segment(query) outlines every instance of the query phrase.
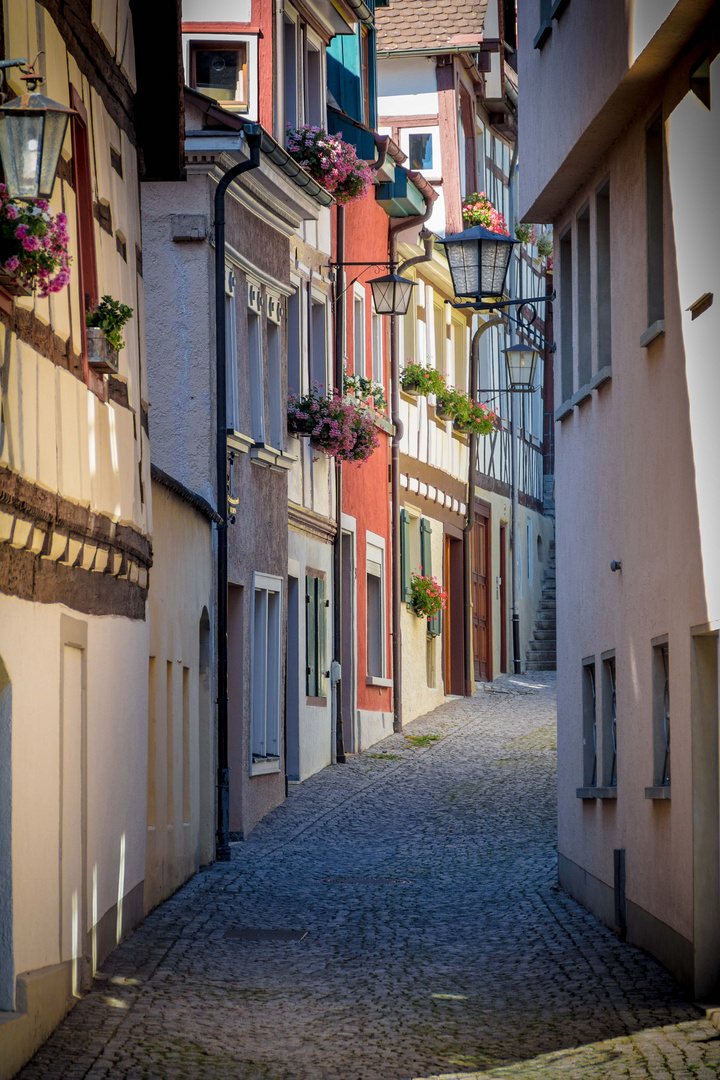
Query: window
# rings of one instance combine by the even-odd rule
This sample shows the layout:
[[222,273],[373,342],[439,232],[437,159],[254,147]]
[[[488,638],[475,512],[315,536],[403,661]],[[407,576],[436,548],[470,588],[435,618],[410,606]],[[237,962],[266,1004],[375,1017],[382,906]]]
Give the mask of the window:
[[433,138],[431,133],[415,133],[408,136],[408,156],[410,169],[415,170],[433,170]]
[[561,396],[563,402],[567,401],[573,396],[573,299],[572,276],[572,243],[571,230],[569,229],[560,237],[560,314],[561,320],[560,335],[561,353],[560,357],[561,369]]
[[247,72],[247,46],[245,42],[222,41],[195,41],[190,44],[190,85],[198,91],[224,105],[232,104],[238,111],[247,111],[248,103]]
[[326,393],[328,385],[327,360],[327,311],[325,301],[312,297],[311,301],[310,352],[310,370],[311,382],[316,383],[321,393]]
[[578,325],[578,386],[583,387],[589,384],[592,374],[591,298],[590,293],[591,272],[590,267],[590,221],[589,206],[585,205],[577,217],[577,253]]
[[615,654],[603,654],[602,715],[602,763],[604,782],[604,787],[617,787],[617,706],[616,683],[616,667]]
[[[420,553],[422,574],[427,577],[433,577],[432,552],[432,543],[431,539],[432,529],[430,521],[423,517],[420,521]],[[427,619],[427,632],[432,636],[438,636],[441,631],[441,613],[439,612]]]
[[280,340],[280,327],[273,321],[268,320],[266,325],[267,333],[268,398],[270,429],[270,445],[279,450],[283,450],[284,444],[284,430],[285,412],[283,406],[283,390],[282,367]]
[[299,283],[296,292],[291,295],[288,301],[287,341],[288,375],[288,390],[297,394],[302,394],[305,388],[301,373],[302,344],[300,319],[301,315],[301,293],[304,287]]
[[594,657],[583,660],[582,680],[583,738],[583,783],[585,787],[596,787],[598,780],[597,721],[596,675]]
[[[325,67],[323,42],[306,24],[299,20],[294,12],[284,11],[283,52],[284,119],[286,124],[295,127],[305,123],[324,127],[326,114],[325,95]],[[285,131],[278,133],[280,141],[284,141]]]
[[652,667],[653,701],[653,782],[656,787],[670,787],[670,704],[669,655],[667,639],[653,644]]
[[247,321],[250,402],[252,437],[256,443],[265,443],[265,419],[264,376],[262,352],[262,341],[260,311],[262,306],[262,301],[259,287],[248,281],[248,298]]
[[611,366],[611,271],[610,248],[610,185],[608,179],[598,191],[596,198],[596,299],[597,321],[597,370]]
[[441,174],[441,163],[439,127],[427,128],[405,128],[400,130],[400,145],[407,158],[406,167],[411,170],[421,172],[425,177],[439,179]]
[[250,675],[251,683],[250,756],[250,774],[280,771],[280,735],[282,664],[282,578],[254,572],[251,621]]
[[446,352],[447,330],[445,307],[441,304],[434,304],[433,309],[434,345],[434,365],[439,372],[446,373]]
[[327,679],[330,673],[326,670],[327,664],[327,623],[329,600],[326,596],[326,584],[325,575],[319,571],[308,571],[306,575],[306,673],[306,693],[309,703],[325,705],[327,700]]
[[366,376],[365,341],[365,296],[363,287],[359,287],[359,291],[354,293],[353,316],[354,348],[354,374]]
[[[284,24],[284,100],[285,123],[293,127],[297,126],[298,122],[297,93],[297,28],[294,22],[285,15]],[[284,142],[284,132],[280,136],[280,141]]]
[[377,383],[384,386],[385,382],[384,375],[383,353],[384,327],[383,317],[374,312],[372,314],[372,379]]
[[235,284],[235,277],[229,267],[226,271],[225,288],[225,325],[226,359],[227,429],[234,431],[240,431],[239,408],[239,386],[238,363],[237,334],[237,312],[234,288]]
[[324,114],[322,90],[322,63],[320,46],[312,44],[306,30],[304,78],[305,82],[305,110],[304,114],[305,123],[316,126],[322,126],[324,122]]
[[663,239],[664,217],[663,184],[663,126],[662,117],[657,115],[646,131],[646,237],[647,259],[647,300],[648,330],[664,320],[664,246]]
[[531,588],[533,585],[533,554],[532,531],[532,520],[529,519],[526,523],[526,533],[527,571],[528,583]]
[[385,544],[383,538],[368,534],[372,539],[367,539],[366,556],[366,602],[367,624],[367,674],[371,677],[385,678],[386,641],[385,628]]

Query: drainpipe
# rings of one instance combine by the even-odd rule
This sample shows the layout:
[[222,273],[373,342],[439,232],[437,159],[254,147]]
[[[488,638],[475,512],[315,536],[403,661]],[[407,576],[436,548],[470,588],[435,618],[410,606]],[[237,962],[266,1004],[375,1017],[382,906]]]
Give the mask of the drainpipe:
[[214,198],[215,244],[216,393],[216,468],[217,510],[222,519],[217,526],[218,566],[217,624],[218,646],[217,678],[218,706],[217,817],[216,842],[216,860],[230,861],[229,828],[228,690],[228,542],[227,469],[226,336],[225,313],[225,194],[230,183],[243,173],[258,167],[260,162],[261,132],[258,125],[248,123],[244,129],[251,158],[231,167],[219,181]]
[[[471,696],[474,692],[473,618],[472,586],[472,533],[474,525],[474,504],[476,481],[478,442],[479,436],[474,432],[470,434],[469,450],[468,483],[466,520],[463,533],[464,621],[465,696]],[[478,327],[472,339],[470,365],[470,397],[475,402],[478,386],[479,350],[481,336],[492,327],[502,325],[506,322],[502,316],[495,316]]]
[[[340,666],[340,678],[335,683],[335,728],[336,762],[345,763],[343,700],[343,674],[346,660],[342,647],[343,589],[342,570],[342,463],[335,462],[336,491],[336,522],[337,528],[334,546],[334,588],[333,611],[335,654]],[[335,299],[334,343],[335,355],[334,385],[343,393],[345,330],[344,256],[345,238],[345,208],[338,203],[336,223],[337,248],[336,253],[337,268],[334,281]]]
[[[512,486],[511,541],[513,566],[512,581],[512,628],[513,650],[513,674],[521,674],[520,641],[519,589],[519,576],[523,569],[517,563],[519,507],[519,455],[517,443],[517,416],[516,393],[510,391],[511,413],[511,466]],[[518,154],[518,143],[516,138],[509,173],[509,208],[511,227],[514,227],[514,177],[517,166]],[[510,299],[515,299],[514,264],[514,253],[511,249],[508,294]],[[511,329],[511,345],[516,343],[516,332]]]
[[[395,428],[391,446],[391,498],[392,518],[391,523],[392,615],[393,724],[394,732],[402,732],[402,668],[401,645],[401,572],[400,549],[400,471],[399,466],[400,444],[404,430],[400,416],[400,402],[397,315],[391,315],[390,320],[391,405],[392,422]],[[395,272],[397,267],[397,235],[399,231],[425,224],[432,214],[434,199],[429,199],[424,215],[403,219],[389,228],[389,251],[390,273]],[[426,238],[426,255],[409,260],[403,264],[403,269],[412,264],[431,259]]]

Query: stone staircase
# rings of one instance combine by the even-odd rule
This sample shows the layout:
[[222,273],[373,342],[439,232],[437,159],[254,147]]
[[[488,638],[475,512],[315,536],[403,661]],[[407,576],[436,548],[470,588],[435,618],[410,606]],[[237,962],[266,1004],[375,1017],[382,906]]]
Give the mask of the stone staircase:
[[529,645],[526,661],[526,671],[556,670],[556,578],[555,545],[553,540],[549,546],[548,561],[543,579],[542,593],[536,616],[533,639]]

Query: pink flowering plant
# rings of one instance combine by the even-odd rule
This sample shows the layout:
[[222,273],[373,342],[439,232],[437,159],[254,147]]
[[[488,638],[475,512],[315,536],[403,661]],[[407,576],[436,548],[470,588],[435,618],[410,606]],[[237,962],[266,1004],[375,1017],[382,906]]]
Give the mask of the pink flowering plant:
[[366,162],[358,158],[354,146],[346,142],[338,135],[330,135],[323,128],[305,125],[294,129],[288,125],[286,147],[290,156],[307,170],[316,182],[334,196],[338,203],[344,203],[363,198],[373,185],[373,174]]
[[446,607],[447,594],[434,577],[423,575],[421,566],[420,569],[421,573],[411,573],[411,597],[409,605],[414,614],[419,617],[433,617]]
[[6,184],[0,184],[0,270],[19,284],[32,289],[38,288],[41,297],[58,292],[66,286],[70,278],[68,248],[67,218],[65,214],[51,215],[48,202],[43,200],[31,201],[11,199],[8,195]]
[[408,358],[400,376],[400,387],[407,392],[417,393],[423,396],[431,394],[439,395],[446,389],[443,374],[432,367],[419,364]]
[[462,206],[462,214],[465,225],[469,227],[479,225],[493,232],[510,235],[507,224],[503,216],[492,204],[484,191],[473,193],[466,198]]
[[288,401],[288,429],[290,433],[310,436],[312,445],[329,456],[334,456],[337,461],[361,463],[367,460],[379,444],[379,439],[374,423],[373,413],[352,398],[343,398],[336,389],[331,397],[325,396],[317,384],[313,384],[312,390],[307,394],[300,396],[291,392]]
[[463,400],[459,402],[454,422],[457,429],[464,432],[486,436],[497,430],[499,426],[499,419],[496,413],[485,404],[472,401],[468,396],[462,394]]
[[516,239],[523,243],[530,244],[535,244],[537,241],[537,227],[533,224],[519,222],[516,218],[515,225],[515,233]]

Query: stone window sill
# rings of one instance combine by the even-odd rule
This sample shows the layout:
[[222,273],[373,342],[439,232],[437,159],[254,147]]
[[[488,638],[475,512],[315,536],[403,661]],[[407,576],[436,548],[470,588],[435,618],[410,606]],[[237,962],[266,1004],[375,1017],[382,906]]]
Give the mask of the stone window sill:
[[612,378],[612,365],[606,365],[595,373],[590,380],[576,391],[570,398],[565,400],[557,409],[554,417],[556,422],[563,420],[571,413],[574,408],[590,398],[593,392]]
[[290,470],[295,463],[297,459],[294,455],[287,454],[265,443],[256,443],[250,447],[250,455],[251,459],[254,463],[278,472],[286,472]]
[[663,318],[652,323],[644,333],[640,336],[640,346],[646,348],[659,337],[665,333],[665,322]]
[[371,675],[366,676],[366,685],[370,686],[385,687],[393,687],[393,681],[394,680]]
[[280,772],[280,761],[279,757],[268,757],[266,758],[258,759],[251,761],[250,776],[264,775]]
[[581,787],[576,789],[576,797],[583,800],[598,799],[617,799],[617,786],[607,787],[596,786],[594,787],[590,786],[588,787]]
[[667,785],[660,785],[645,788],[645,798],[649,800],[671,800],[671,788],[669,784]]

